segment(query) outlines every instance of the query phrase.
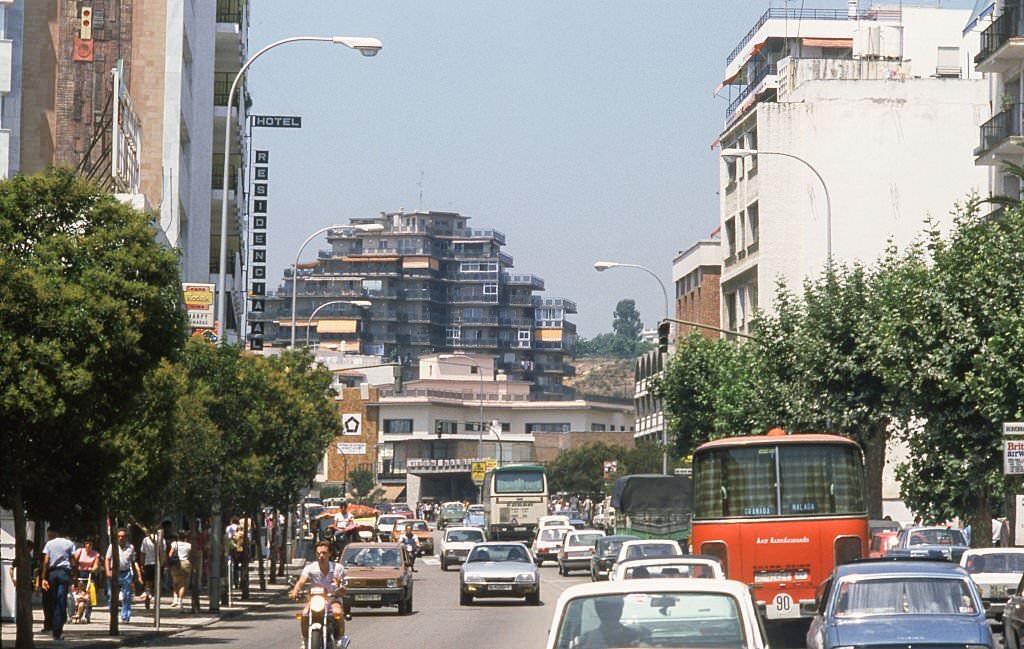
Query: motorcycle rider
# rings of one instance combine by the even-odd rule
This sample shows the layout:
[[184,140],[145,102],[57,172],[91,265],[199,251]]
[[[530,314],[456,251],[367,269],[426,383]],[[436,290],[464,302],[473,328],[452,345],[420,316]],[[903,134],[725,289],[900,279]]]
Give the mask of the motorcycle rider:
[[340,506],[340,510],[334,515],[334,524],[330,527],[334,530],[336,540],[340,542],[338,547],[342,548],[351,542],[358,540],[358,529],[353,516],[348,510],[348,503],[343,501]]
[[404,533],[399,539],[399,541],[406,549],[410,556],[411,565],[414,572],[417,571],[415,567],[415,562],[419,548],[419,542],[417,537],[413,534],[412,525],[406,525]]
[[[307,564],[303,569],[300,577],[289,594],[290,599],[296,599],[306,583],[324,588],[331,608],[331,620],[336,646],[346,647],[350,639],[346,636],[342,602],[340,598],[344,591],[343,583],[344,571],[343,564],[330,561],[331,547],[326,541],[317,542],[315,549],[316,560]],[[311,602],[307,601],[303,609],[300,624],[304,648],[308,640],[309,628],[308,612]]]

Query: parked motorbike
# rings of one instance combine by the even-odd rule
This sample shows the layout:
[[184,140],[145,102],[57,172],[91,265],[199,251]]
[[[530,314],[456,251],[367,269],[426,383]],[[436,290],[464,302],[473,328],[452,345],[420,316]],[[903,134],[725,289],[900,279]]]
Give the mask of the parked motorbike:
[[[348,649],[352,643],[349,635],[344,635],[339,638],[334,638],[334,630],[339,622],[332,613],[327,591],[323,587],[315,586],[310,589],[309,604],[306,614],[308,627],[308,634],[305,649]],[[300,619],[303,614],[299,614]]]

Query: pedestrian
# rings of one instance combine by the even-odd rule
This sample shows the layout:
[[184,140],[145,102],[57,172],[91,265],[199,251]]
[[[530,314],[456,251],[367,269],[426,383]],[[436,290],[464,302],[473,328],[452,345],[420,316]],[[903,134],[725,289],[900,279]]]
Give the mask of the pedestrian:
[[[131,613],[131,607],[135,583],[143,584],[142,575],[138,571],[135,548],[128,540],[127,530],[123,528],[117,529],[118,557],[118,582],[120,587],[121,603],[121,620],[126,623],[130,623]],[[113,545],[107,548],[105,560],[108,585],[108,601],[111,595],[113,572],[112,555]]]
[[90,538],[86,538],[83,542],[83,546],[77,549],[74,555],[75,562],[77,567],[76,582],[80,590],[84,591],[86,595],[86,602],[84,610],[84,621],[88,624],[91,620],[92,607],[96,604],[96,595],[99,576],[101,569],[100,554],[94,550],[94,541]]
[[68,599],[71,583],[71,576],[74,565],[75,544],[61,535],[58,530],[52,526],[47,531],[48,541],[44,547],[41,568],[41,585],[44,592],[50,592],[50,602],[52,606],[51,623],[52,638],[56,641],[62,641],[63,630],[67,617]]
[[151,533],[146,535],[140,545],[140,549],[138,556],[140,563],[138,567],[140,574],[141,572],[144,591],[144,605],[146,609],[150,609],[150,600],[156,595],[155,588],[157,549],[159,541],[159,536],[155,533]]
[[173,586],[173,594],[172,607],[182,609],[185,591],[192,571],[191,556],[192,545],[189,541],[189,531],[183,531],[176,537],[172,536],[167,562],[171,574]]

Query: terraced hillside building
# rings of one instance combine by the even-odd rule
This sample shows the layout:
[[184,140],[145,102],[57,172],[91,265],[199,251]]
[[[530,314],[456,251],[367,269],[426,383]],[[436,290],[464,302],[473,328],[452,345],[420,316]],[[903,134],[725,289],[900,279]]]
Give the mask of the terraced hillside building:
[[[577,310],[571,299],[541,297],[545,282],[538,276],[513,272],[513,257],[502,251],[507,239],[498,230],[470,228],[469,217],[452,212],[400,211],[367,218],[351,219],[349,226],[327,231],[326,239],[331,248],[319,251],[314,262],[298,265],[296,281],[296,343],[371,355],[402,363],[415,375],[419,357],[433,353],[473,352],[497,356],[497,367],[511,379],[532,381],[534,392],[550,398],[572,398],[572,391],[562,385],[563,378],[573,371],[564,356],[574,353],[576,326],[565,318]],[[279,288],[266,301],[264,345],[287,346],[291,337],[292,276],[289,268]],[[369,302],[370,306],[349,304],[345,300]]]

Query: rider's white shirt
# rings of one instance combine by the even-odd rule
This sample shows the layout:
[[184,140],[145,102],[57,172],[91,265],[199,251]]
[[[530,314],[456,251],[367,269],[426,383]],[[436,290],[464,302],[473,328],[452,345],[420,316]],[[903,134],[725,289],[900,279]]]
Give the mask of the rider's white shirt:
[[320,568],[319,562],[315,561],[306,565],[303,569],[302,576],[306,578],[310,586],[320,586],[331,593],[335,588],[335,581],[340,583],[344,576],[344,568],[341,563],[328,562],[328,569],[326,575]]
[[349,513],[342,513],[340,511],[334,514],[335,524],[339,529],[343,529],[349,525],[353,519],[352,515]]

